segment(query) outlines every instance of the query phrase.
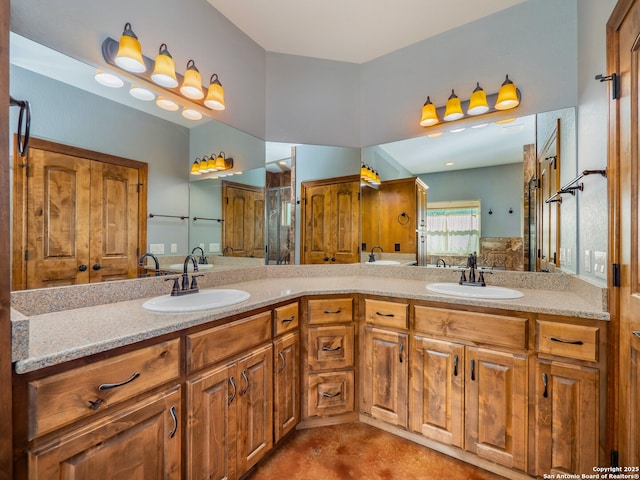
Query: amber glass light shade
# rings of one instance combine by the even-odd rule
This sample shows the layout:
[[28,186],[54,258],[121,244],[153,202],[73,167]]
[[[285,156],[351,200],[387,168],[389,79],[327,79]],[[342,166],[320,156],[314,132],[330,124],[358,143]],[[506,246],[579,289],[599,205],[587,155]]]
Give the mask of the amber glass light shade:
[[519,105],[519,99],[517,94],[517,90],[515,84],[509,79],[507,75],[505,80],[502,85],[499,91],[495,106],[495,110],[507,110],[515,107]]
[[221,170],[225,170],[226,168],[224,153],[225,152],[220,152],[217,157],[216,160],[215,166],[216,170],[220,171]]
[[201,99],[205,96],[202,90],[202,79],[199,70],[196,68],[194,60],[189,60],[187,64],[187,68],[185,72],[183,82],[180,88],[180,91],[185,97],[196,100]]
[[207,163],[207,167],[210,172],[213,172],[217,170],[215,165],[216,163],[215,155],[213,154],[212,154]]
[[421,118],[420,125],[425,127],[434,125],[439,123],[439,119],[437,115],[436,107],[431,101],[429,95],[427,100],[424,104],[422,110],[422,114]]
[[191,167],[191,172],[189,172],[193,175],[201,175],[200,171],[199,170],[200,164],[197,158],[193,163]]
[[151,79],[158,85],[169,88],[174,88],[178,86],[175,69],[175,63],[167,48],[167,45],[163,43],[159,48],[159,52],[155,60],[155,64]]
[[468,115],[478,115],[486,113],[489,109],[486,97],[485,91],[480,86],[478,81],[477,85],[472,94],[470,98],[469,105],[467,112]]
[[132,31],[130,23],[126,23],[124,29],[123,33],[120,39],[118,51],[114,60],[117,65],[127,71],[137,73],[141,73],[146,71],[146,67],[142,55],[140,42],[134,32]]
[[213,74],[210,79],[210,83],[208,89],[206,98],[203,103],[209,108],[213,110],[225,110],[224,95],[224,90],[218,78],[218,74]]
[[208,168],[208,162],[206,158],[202,160],[201,160],[199,165],[199,169],[200,173],[204,174],[205,173],[209,173],[210,171]]
[[461,106],[461,101],[452,89],[452,93],[449,98],[446,104],[444,117],[443,117],[445,121],[452,121],[460,119],[464,116]]

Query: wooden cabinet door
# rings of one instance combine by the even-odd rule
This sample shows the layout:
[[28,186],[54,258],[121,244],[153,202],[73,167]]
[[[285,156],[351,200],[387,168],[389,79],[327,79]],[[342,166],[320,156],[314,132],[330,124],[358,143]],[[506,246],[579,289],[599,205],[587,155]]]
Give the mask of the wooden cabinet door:
[[407,349],[408,335],[404,333],[381,329],[373,327],[365,327],[363,370],[362,375],[363,406],[364,411],[374,417],[395,425],[406,427],[408,419],[408,354]]
[[593,474],[593,465],[598,465],[599,425],[599,371],[593,368],[557,362],[538,360],[535,377],[535,423],[536,427],[535,458],[535,474],[541,477],[545,474],[559,475],[566,474]]
[[48,480],[53,479],[68,480],[83,479],[102,480],[125,479],[130,480],[181,479],[181,414],[180,386],[175,386],[169,390],[155,395],[107,415],[96,421],[65,434],[28,452],[29,478],[35,480]]
[[89,269],[91,282],[118,280],[136,277],[138,260],[138,188],[139,182],[137,169],[98,162],[91,162],[91,205],[90,236],[90,260]]
[[299,367],[300,353],[300,342],[298,333],[292,333],[278,339],[274,343],[274,439],[276,443],[296,426],[300,418],[300,371]]
[[207,478],[213,480],[234,480],[236,476],[236,450],[237,418],[237,380],[234,376],[234,368],[225,365],[211,370],[186,382],[187,428],[186,443],[187,479],[192,480]]
[[264,257],[264,220],[265,212],[264,189],[257,187],[227,182],[223,182],[223,197],[224,201],[223,210],[224,223],[223,228],[223,248],[231,247],[225,252],[232,256],[251,257]]
[[414,336],[411,357],[411,371],[410,422],[412,430],[425,436],[443,443],[463,448],[464,444],[464,431],[465,409],[464,400],[465,354],[464,346],[456,343]]
[[332,194],[335,204],[335,208],[333,212],[334,222],[333,226],[335,230],[332,238],[333,242],[331,250],[332,255],[331,258],[336,258],[335,263],[359,263],[359,258],[360,216],[359,195],[360,189],[359,182],[347,182],[335,184]]
[[304,206],[304,228],[305,237],[303,245],[303,263],[308,264],[317,264],[330,262],[331,255],[332,235],[331,188],[326,185],[308,187],[305,189]]
[[479,456],[511,468],[526,470],[527,450],[528,373],[526,356],[472,347],[466,347],[465,399],[466,407],[466,435],[465,448]]
[[26,198],[27,221],[26,226],[26,284],[21,288],[37,288],[88,283],[91,274],[89,253],[90,243],[89,233],[90,211],[90,183],[91,161],[82,158],[30,148],[29,153]]
[[267,347],[261,348],[239,360],[236,369],[238,380],[238,416],[237,459],[238,474],[241,475],[263,458],[273,445],[273,350],[271,344]]

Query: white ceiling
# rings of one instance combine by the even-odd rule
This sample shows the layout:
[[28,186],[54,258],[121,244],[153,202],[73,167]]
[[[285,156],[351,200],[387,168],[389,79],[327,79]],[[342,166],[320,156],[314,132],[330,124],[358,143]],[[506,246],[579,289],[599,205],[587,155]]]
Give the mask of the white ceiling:
[[458,0],[324,0],[320,1],[302,0],[209,0],[207,1],[266,51],[356,63],[365,62],[520,3],[525,0],[484,0],[480,1]]

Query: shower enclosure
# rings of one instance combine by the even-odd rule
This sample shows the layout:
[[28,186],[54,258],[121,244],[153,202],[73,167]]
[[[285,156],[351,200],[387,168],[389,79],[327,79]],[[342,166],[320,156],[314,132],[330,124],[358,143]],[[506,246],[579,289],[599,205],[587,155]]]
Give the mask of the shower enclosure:
[[266,227],[267,247],[266,264],[270,265],[285,264],[293,263],[290,236],[292,235],[291,226],[291,186],[287,185],[266,189]]

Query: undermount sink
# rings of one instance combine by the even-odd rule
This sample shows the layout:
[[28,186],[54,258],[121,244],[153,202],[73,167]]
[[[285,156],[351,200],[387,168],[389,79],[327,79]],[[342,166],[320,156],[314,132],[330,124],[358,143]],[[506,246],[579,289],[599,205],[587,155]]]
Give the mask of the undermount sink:
[[432,292],[442,294],[468,298],[491,299],[513,299],[520,298],[525,295],[521,292],[513,289],[495,286],[484,286],[486,287],[467,285],[462,285],[455,283],[433,283],[427,285],[426,289]]
[[399,261],[389,260],[377,260],[374,262],[366,262],[366,264],[373,265],[400,265],[400,263]]
[[[184,264],[181,263],[177,264],[172,264],[165,268],[168,270],[179,272],[183,272],[184,270]],[[198,264],[198,271],[206,270],[210,269],[214,266],[211,264]],[[193,263],[189,262],[187,271],[190,273],[194,271]]]
[[168,294],[151,299],[145,302],[142,307],[147,310],[158,312],[181,313],[207,310],[224,307],[243,302],[249,298],[250,294],[246,291],[231,289],[210,289],[179,296],[172,296]]

